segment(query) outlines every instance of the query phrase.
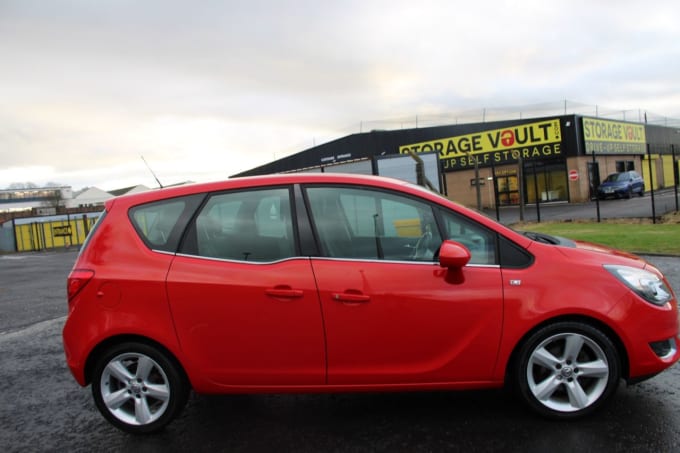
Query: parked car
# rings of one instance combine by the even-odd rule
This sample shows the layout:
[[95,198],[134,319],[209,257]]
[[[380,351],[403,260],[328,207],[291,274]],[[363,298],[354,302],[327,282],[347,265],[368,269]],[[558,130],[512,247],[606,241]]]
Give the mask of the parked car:
[[601,183],[597,190],[597,196],[601,199],[605,199],[609,197],[622,198],[622,197],[629,198],[635,193],[642,197],[644,194],[644,182],[642,177],[635,171],[626,171],[608,175],[606,179]]
[[191,390],[205,394],[280,392],[310,392],[456,390],[510,386],[529,407],[548,418],[571,419],[592,413],[611,397],[622,379],[632,384],[661,372],[678,361],[678,303],[663,274],[638,257],[597,246],[539,234],[517,232],[422,188],[398,180],[356,175],[300,174],[246,178],[158,190],[112,199],[87,239],[68,278],[68,315],[62,334],[68,366],[79,385],[90,385],[96,405],[107,420],[124,431],[142,433],[159,430],[179,414]]

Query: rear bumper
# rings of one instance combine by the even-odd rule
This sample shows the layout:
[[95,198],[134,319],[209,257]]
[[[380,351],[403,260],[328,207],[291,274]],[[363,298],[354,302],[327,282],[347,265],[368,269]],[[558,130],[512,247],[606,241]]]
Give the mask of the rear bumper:
[[79,343],[73,339],[74,332],[72,327],[72,323],[69,323],[68,317],[62,332],[63,346],[67,365],[71,373],[80,386],[86,386],[87,384],[84,371],[85,367],[85,363],[78,359],[86,356],[82,351],[78,351],[73,346]]

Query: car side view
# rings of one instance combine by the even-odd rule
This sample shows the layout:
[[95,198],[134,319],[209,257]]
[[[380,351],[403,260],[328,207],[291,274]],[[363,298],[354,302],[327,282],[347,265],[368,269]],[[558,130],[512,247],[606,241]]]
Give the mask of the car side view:
[[597,193],[598,198],[605,199],[609,197],[620,198],[631,198],[633,194],[638,194],[641,198],[644,194],[644,182],[642,177],[635,171],[627,171],[608,175],[602,183],[598,186]]
[[602,247],[538,234],[517,232],[422,188],[397,180],[359,175],[299,174],[243,178],[153,191],[111,199],[83,247],[68,278],[68,317],[62,333],[67,364],[79,385],[90,386],[96,406],[109,422],[127,432],[148,433],[162,429],[182,411],[190,391],[205,394],[446,390],[511,387],[528,407],[549,418],[571,419],[591,414],[613,396],[621,380],[634,384],[669,368],[680,358],[677,300],[662,273],[638,257]]

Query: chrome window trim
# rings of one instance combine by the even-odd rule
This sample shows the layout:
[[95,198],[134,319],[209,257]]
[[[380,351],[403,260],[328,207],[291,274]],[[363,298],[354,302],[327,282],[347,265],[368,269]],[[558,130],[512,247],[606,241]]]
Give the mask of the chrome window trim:
[[[168,252],[157,250],[153,250],[159,253],[188,258],[193,258],[214,261],[242,264],[267,265],[293,260],[311,260],[334,261],[365,263],[388,264],[401,264],[431,266],[439,266],[439,261],[416,261],[394,260],[367,259],[355,258],[323,257],[325,256],[296,256],[270,261],[248,261],[214,257]],[[484,264],[467,264],[464,268],[488,268],[499,269],[502,267],[497,264],[490,265]]]
[[[367,259],[355,258],[326,257],[309,257],[310,259],[315,260],[341,261],[356,262],[368,262],[386,264],[384,263],[393,264],[412,264],[433,266],[439,266],[439,261],[416,261],[394,260]],[[500,268],[501,266],[497,264],[490,265],[484,264],[468,264],[463,267],[476,268]]]
[[172,253],[170,254],[179,257],[192,258],[205,260],[239,264],[264,265],[276,264],[287,261],[296,260],[309,260],[311,257],[299,256],[293,256],[271,261],[254,261],[238,260],[206,256],[188,254],[180,253]]

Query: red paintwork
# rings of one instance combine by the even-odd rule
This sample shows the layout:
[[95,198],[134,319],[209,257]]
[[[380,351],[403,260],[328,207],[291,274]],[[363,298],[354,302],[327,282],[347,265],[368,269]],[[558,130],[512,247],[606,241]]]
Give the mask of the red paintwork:
[[[374,262],[346,262],[313,258],[314,273],[319,287],[320,300],[325,320],[328,356],[328,382],[335,385],[356,384],[406,384],[490,380],[495,362],[501,333],[503,311],[501,276],[499,268],[468,268],[461,270],[448,270],[432,264],[398,264]],[[364,295],[371,299],[361,302],[341,300],[346,294]]]
[[[653,268],[640,259],[592,245],[567,248],[537,243],[483,216],[433,194],[398,181],[373,177],[307,174],[236,179],[223,182],[171,188],[113,199],[106,204],[107,217],[75,264],[72,277],[85,278],[94,273],[89,282],[71,281],[72,288],[80,290],[69,301],[69,315],[62,335],[69,367],[80,385],[88,384],[86,364],[97,346],[117,336],[140,336],[163,346],[179,361],[197,392],[323,391],[501,387],[511,356],[523,338],[538,325],[560,317],[588,318],[608,328],[624,348],[629,366],[625,377],[634,378],[660,372],[680,359],[680,353],[665,361],[655,356],[648,343],[678,336],[677,300],[658,308],[632,293],[602,267],[604,263]],[[497,266],[468,266],[446,269],[435,263],[398,263],[301,257],[268,264],[229,262],[149,251],[133,229],[127,211],[141,203],[190,194],[260,186],[299,183],[363,184],[418,196],[464,215],[498,232],[535,256],[533,264],[525,269],[502,269]]]
[[306,385],[321,385],[325,383],[326,364],[323,325],[315,283],[309,258],[301,258],[270,264],[231,263],[180,256],[174,261],[168,274],[168,296],[183,354],[189,363],[190,374],[195,374],[215,385],[230,386]]

